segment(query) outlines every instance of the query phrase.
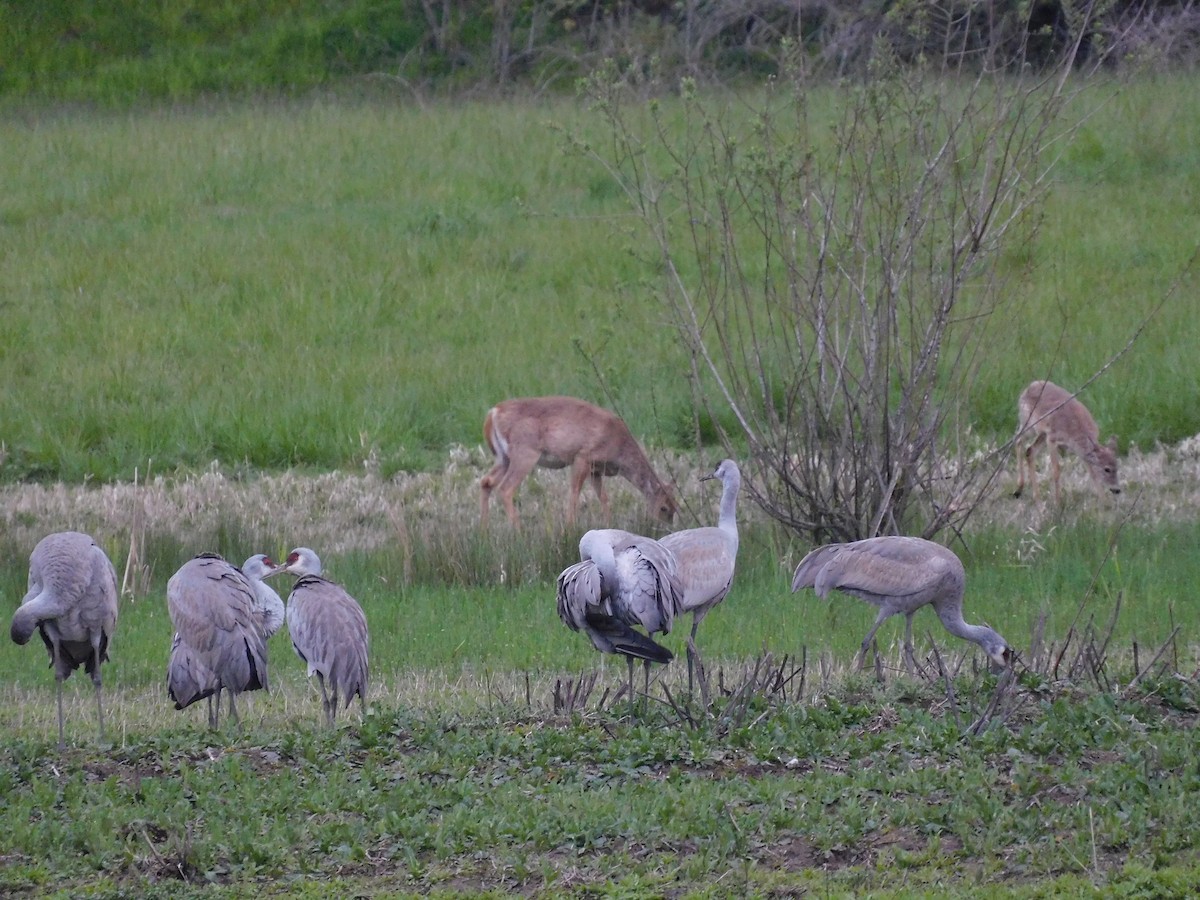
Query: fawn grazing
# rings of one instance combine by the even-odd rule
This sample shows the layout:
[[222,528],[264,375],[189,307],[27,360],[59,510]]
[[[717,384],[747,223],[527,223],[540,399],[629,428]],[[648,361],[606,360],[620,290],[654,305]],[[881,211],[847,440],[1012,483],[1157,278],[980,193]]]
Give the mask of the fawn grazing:
[[[1092,416],[1083,404],[1068,391],[1048,381],[1034,381],[1021,393],[1018,403],[1019,422],[1015,444],[1017,454],[1019,475],[1014,497],[1020,497],[1023,492],[1027,468],[1035,499],[1037,495],[1035,460],[1043,447],[1049,447],[1056,502],[1061,502],[1059,448],[1070,449],[1084,461],[1095,484],[1101,489],[1107,489],[1115,494],[1120,492],[1116,452],[1116,438],[1112,437],[1106,445],[1098,443],[1099,430]],[[1023,437],[1032,430],[1037,436],[1022,453]]]
[[677,509],[670,487],[660,480],[623,420],[608,411],[569,396],[506,399],[488,411],[484,421],[484,439],[496,458],[495,466],[481,479],[481,522],[486,528],[491,492],[498,489],[513,527],[519,524],[513,497],[519,485],[535,466],[550,468],[572,467],[566,521],[573,524],[583,483],[589,476],[600,501],[605,521],[609,514],[608,498],[601,479],[605,476],[621,475],[635,485],[647,499],[651,514],[670,522]]

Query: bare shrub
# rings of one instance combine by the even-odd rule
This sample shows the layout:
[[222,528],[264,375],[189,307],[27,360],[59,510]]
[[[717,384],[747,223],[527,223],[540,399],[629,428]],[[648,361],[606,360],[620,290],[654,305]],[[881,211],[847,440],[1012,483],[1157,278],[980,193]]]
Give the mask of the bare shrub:
[[1178,4],[1136,3],[1115,12],[1099,31],[1109,50],[1110,57],[1141,70],[1166,70],[1177,67],[1193,67],[1200,62],[1200,5],[1194,2],[1183,2]]
[[1066,110],[1086,81],[1073,80],[1069,62],[1045,75],[1021,74],[1020,55],[984,60],[969,74],[949,75],[944,64],[903,63],[887,45],[876,45],[867,81],[832,89],[810,76],[800,52],[760,96],[728,103],[683,81],[681,106],[637,100],[647,85],[610,65],[588,81],[589,94],[613,135],[605,149],[583,148],[615,178],[640,218],[664,278],[660,300],[690,355],[698,421],[711,419],[729,454],[750,453],[748,493],[771,517],[819,542],[901,532],[929,537],[962,524],[987,494],[1005,458],[995,448],[980,448],[970,433],[966,405],[1021,311],[1019,250],[1031,240],[1054,163],[1077,123]]

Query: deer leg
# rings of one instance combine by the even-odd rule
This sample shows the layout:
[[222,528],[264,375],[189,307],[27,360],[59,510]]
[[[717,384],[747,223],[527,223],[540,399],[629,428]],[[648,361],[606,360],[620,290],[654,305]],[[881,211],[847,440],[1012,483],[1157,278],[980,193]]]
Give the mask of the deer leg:
[[592,472],[591,462],[581,454],[574,459],[571,469],[567,511],[567,524],[574,524],[576,518],[579,499],[584,483]]
[[508,463],[503,475],[495,485],[505,505],[510,523],[515,528],[520,527],[514,500],[516,491],[521,483],[536,465],[540,454],[536,450],[532,453],[520,452],[513,448],[508,458]]
[[593,488],[599,499],[603,518],[605,522],[610,521],[609,508],[609,499],[603,483],[603,473],[597,469],[593,469],[591,475],[591,481]]
[[1025,453],[1021,446],[1019,431],[1017,437],[1014,443],[1014,448],[1017,462],[1018,472],[1018,481],[1012,496],[1017,499],[1022,495],[1025,483]]
[[492,491],[498,482],[503,479],[508,467],[508,460],[504,458],[498,458],[496,463],[480,481],[480,489],[481,493],[480,504],[481,525],[486,528],[488,523],[490,500]]
[[1048,451],[1051,463],[1051,473],[1055,491],[1055,503],[1061,505],[1061,456],[1056,444],[1050,443]]

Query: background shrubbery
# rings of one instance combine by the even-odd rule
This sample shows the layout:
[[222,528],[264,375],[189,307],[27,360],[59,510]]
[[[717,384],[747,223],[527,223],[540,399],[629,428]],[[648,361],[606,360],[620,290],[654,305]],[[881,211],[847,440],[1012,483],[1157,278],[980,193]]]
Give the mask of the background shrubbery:
[[703,3],[662,0],[435,0],[363,0],[233,3],[54,0],[30,4],[11,0],[0,5],[0,96],[120,104],[143,100],[184,100],[204,94],[234,92],[290,93],[354,82],[382,83],[420,92],[493,91],[502,85],[520,93],[567,89],[605,58],[701,77],[760,76],[780,69],[784,40],[802,45],[811,66],[835,77],[863,71],[881,45],[905,59],[934,58],[953,66],[1009,56],[1019,46],[1027,63],[1040,67],[1071,53],[1084,62],[1104,54],[1114,66],[1192,64],[1200,47],[1200,13],[1189,3],[1116,0],[1091,6],[1048,0],[978,4],[944,0],[930,4],[852,0],[721,0]]

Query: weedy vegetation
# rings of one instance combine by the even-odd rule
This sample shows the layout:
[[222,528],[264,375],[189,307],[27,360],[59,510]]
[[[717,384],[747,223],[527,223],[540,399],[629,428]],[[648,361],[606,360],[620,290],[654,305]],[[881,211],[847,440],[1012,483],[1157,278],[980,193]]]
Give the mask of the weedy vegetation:
[[[748,507],[736,589],[701,629],[712,703],[689,696],[682,666],[662,668],[630,718],[623,663],[599,656],[553,615],[553,577],[576,553],[559,522],[564,487],[541,475],[527,499],[525,532],[475,527],[475,467],[457,463],[414,481],[357,475],[280,476],[241,481],[212,470],[194,479],[88,489],[31,485],[7,487],[4,594],[21,596],[25,537],[63,519],[118,528],[107,540],[119,567],[133,522],[143,526],[140,587],[123,599],[118,633],[105,671],[109,744],[98,743],[88,680],[67,682],[68,750],[57,751],[52,679],[39,646],[0,652],[4,891],[63,896],[198,896],[392,894],[773,896],[808,891],[842,894],[1081,895],[1132,890],[1185,897],[1200,884],[1195,858],[1197,683],[1195,522],[1156,519],[1152,502],[1193,489],[1200,455],[1176,448],[1178,483],[1155,482],[1159,459],[1130,469],[1142,501],[1100,504],[1082,471],[1069,471],[1066,505],[1025,529],[1012,524],[1022,502],[999,496],[958,549],[968,564],[967,619],[988,620],[1019,649],[1017,669],[997,676],[927,614],[917,616],[917,673],[903,674],[900,620],[885,627],[866,673],[846,670],[875,611],[853,598],[789,594],[790,571],[805,550]],[[372,692],[367,717],[345,716],[333,731],[320,726],[320,701],[281,632],[271,647],[272,692],[242,695],[243,728],[205,729],[202,710],[172,711],[162,683],[171,630],[162,595],[166,577],[198,546],[230,554],[288,546],[287,533],[324,548],[329,572],[363,602],[372,631]],[[644,506],[635,490],[616,487],[613,515],[632,522]],[[712,514],[701,484],[684,479],[680,491],[700,517]],[[663,641],[681,657],[687,623]]]
[[[614,136],[593,109],[571,99],[417,103],[383,92],[73,110],[9,106],[0,122],[0,237],[0,590],[12,610],[24,592],[28,552],[43,533],[74,527],[96,535],[122,575],[122,614],[104,673],[109,743],[97,739],[86,677],[67,682],[68,750],[55,750],[54,682],[41,647],[0,645],[0,894],[75,897],[478,895],[613,896],[1193,896],[1200,892],[1197,726],[1200,457],[1194,302],[1200,107],[1194,74],[1102,80],[1058,154],[1038,210],[1037,239],[1001,249],[992,272],[1020,298],[1020,314],[984,336],[988,362],[956,398],[956,453],[992,455],[1013,435],[1018,392],[1035,376],[1077,387],[1102,370],[1083,396],[1105,432],[1121,436],[1123,494],[1099,498],[1076,460],[1065,461],[1063,504],[1009,497],[1016,466],[997,466],[970,512],[939,534],[967,564],[966,618],[1000,630],[1021,657],[1014,671],[994,674],[925,612],[916,617],[918,672],[902,674],[899,620],[884,626],[867,672],[846,671],[875,612],[857,599],[787,593],[792,569],[810,545],[742,495],[742,544],[733,591],[700,631],[711,703],[690,697],[678,663],[660,670],[630,716],[622,661],[602,658],[554,617],[553,577],[575,558],[582,529],[614,523],[659,535],[631,487],[612,484],[614,522],[601,522],[587,493],[577,531],[562,528],[563,473],[535,472],[518,493],[524,529],[478,528],[478,479],[491,463],[479,444],[483,412],[504,396],[567,392],[618,410],[678,491],[681,527],[714,521],[717,496],[697,480],[729,449],[749,453],[729,409],[697,402],[696,360],[662,301],[663,264],[623,189],[585,152]],[[201,712],[171,710],[163,684],[171,631],[163,597],[168,576],[194,553],[212,549],[234,560],[308,544],[365,608],[372,633],[369,711],[321,728],[318,698],[282,633],[271,647],[271,691],[244,697],[242,728],[204,729]],[[734,129],[754,96],[713,86],[703,94]],[[815,123],[838,107],[842,85],[825,84],[809,98]],[[668,127],[687,123],[685,97],[657,99]],[[664,642],[681,655],[687,617]]]

